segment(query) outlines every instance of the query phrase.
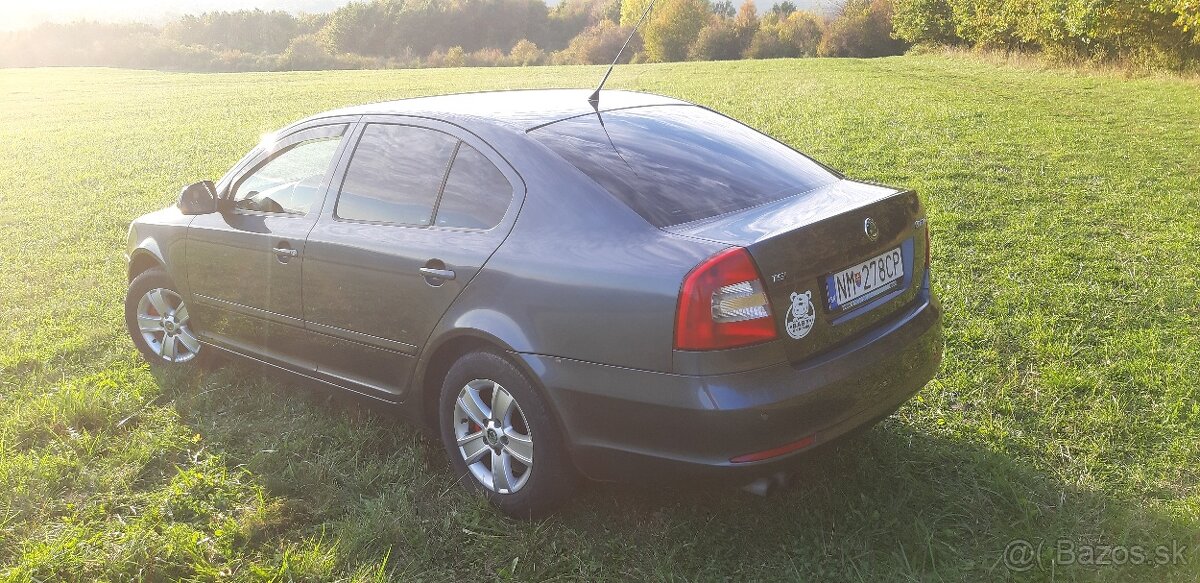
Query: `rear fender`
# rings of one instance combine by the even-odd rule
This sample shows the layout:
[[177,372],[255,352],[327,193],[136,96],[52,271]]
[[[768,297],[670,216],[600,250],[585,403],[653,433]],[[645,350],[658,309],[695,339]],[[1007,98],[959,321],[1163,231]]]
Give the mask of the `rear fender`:
[[[508,353],[528,351],[530,344],[524,332],[513,319],[493,309],[477,308],[453,315],[447,314],[439,324],[421,352],[410,383],[400,402],[405,413],[417,418],[428,425],[432,423],[432,406],[436,399],[437,381],[434,377],[444,373],[460,353],[474,349],[489,348]],[[536,384],[539,378],[535,371],[531,370],[523,359],[512,359]]]

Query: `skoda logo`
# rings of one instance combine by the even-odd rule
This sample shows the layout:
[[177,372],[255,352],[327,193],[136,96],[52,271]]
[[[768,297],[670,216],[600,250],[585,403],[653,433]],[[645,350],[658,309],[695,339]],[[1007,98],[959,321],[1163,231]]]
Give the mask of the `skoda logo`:
[[874,241],[878,239],[879,235],[879,230],[877,224],[874,219],[867,217],[864,222],[864,232],[869,240]]

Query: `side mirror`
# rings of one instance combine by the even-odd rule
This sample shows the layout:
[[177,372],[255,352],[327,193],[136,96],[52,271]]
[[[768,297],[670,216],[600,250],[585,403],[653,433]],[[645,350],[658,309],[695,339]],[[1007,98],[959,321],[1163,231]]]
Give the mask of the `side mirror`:
[[186,215],[201,215],[216,212],[218,208],[218,200],[214,182],[206,180],[188,185],[181,190],[178,202],[178,206],[181,212]]

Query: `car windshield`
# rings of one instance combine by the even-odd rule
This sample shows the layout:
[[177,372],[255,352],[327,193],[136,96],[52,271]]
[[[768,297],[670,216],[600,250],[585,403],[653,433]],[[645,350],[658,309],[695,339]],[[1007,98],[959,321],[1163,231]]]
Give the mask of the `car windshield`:
[[618,110],[563,120],[532,131],[530,135],[567,160],[656,227],[663,227],[699,220],[779,200],[834,182],[839,177],[814,161],[778,141],[723,115],[695,106],[666,105]]

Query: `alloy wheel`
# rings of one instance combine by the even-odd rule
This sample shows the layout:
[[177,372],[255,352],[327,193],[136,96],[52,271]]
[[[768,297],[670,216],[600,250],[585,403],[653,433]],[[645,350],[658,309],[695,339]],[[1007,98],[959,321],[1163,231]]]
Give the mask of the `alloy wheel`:
[[181,297],[174,291],[164,288],[154,288],[145,293],[139,301],[137,308],[137,322],[139,331],[151,350],[168,362],[181,363],[189,361],[196,357],[201,347],[200,343],[190,329],[188,311]]
[[532,471],[534,450],[532,437],[524,413],[514,397],[503,387],[490,379],[477,379],[469,382],[461,390],[455,402],[453,428],[458,450],[468,469],[481,486],[500,494],[511,494],[517,492],[527,483]]

